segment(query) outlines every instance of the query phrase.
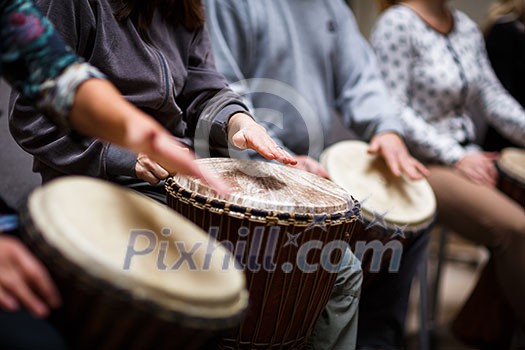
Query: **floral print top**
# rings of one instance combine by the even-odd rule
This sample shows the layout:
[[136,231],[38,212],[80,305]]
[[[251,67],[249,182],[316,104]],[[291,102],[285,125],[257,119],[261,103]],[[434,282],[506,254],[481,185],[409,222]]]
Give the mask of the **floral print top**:
[[402,110],[400,114],[406,126],[405,135],[407,143],[414,155],[423,160],[450,165],[461,159],[468,152],[481,150],[475,143],[476,129],[471,117],[478,113],[510,139],[521,145],[525,145],[525,111],[506,91],[496,77],[488,60],[482,35],[476,24],[460,11],[452,10],[454,25],[451,32],[444,34],[435,30],[410,8],[401,4],[392,7],[383,14],[376,24],[372,37],[372,43],[377,55],[383,77]]
[[102,74],[95,68],[85,63],[68,48],[55,31],[49,20],[45,18],[30,0],[0,0],[0,74],[18,91],[40,109],[44,110],[54,121],[62,126],[67,126],[67,117],[72,106],[76,88],[84,81],[92,77],[103,78]]

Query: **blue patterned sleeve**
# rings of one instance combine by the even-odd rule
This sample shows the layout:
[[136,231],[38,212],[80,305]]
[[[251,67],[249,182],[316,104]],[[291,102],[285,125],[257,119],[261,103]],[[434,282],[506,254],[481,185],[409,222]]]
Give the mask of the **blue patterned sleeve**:
[[26,98],[39,108],[45,111],[59,124],[63,126],[67,125],[67,117],[72,106],[76,89],[81,83],[90,78],[103,78],[102,74],[95,68],[86,63],[72,52],[65,44],[55,31],[48,19],[44,17],[30,0],[0,0],[0,74],[4,76],[8,82]]

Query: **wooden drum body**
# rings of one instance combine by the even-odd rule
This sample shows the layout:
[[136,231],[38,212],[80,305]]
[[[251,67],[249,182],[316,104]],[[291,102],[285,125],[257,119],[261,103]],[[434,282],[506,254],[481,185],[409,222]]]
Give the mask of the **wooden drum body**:
[[496,162],[499,173],[498,188],[523,207],[525,207],[525,150],[514,148],[506,148],[501,153],[500,159]]
[[359,206],[346,191],[328,181],[305,172],[288,167],[265,162],[214,158],[198,161],[227,182],[231,188],[231,193],[220,198],[208,187],[197,180],[183,176],[175,176],[167,181],[168,201],[170,206],[209,232],[230,249],[245,272],[250,296],[250,306],[245,319],[238,330],[222,340],[221,349],[300,349],[304,348],[317,320],[326,304],[333,288],[343,253],[348,245],[343,241],[350,237],[357,221]]
[[365,285],[373,278],[369,272],[389,271],[394,272],[399,265],[403,250],[415,239],[425,232],[429,231],[434,221],[436,210],[436,201],[433,191],[426,180],[410,181],[402,177],[395,177],[381,157],[368,154],[368,144],[360,141],[342,141],[325,150],[321,157],[321,162],[325,167],[333,181],[350,192],[360,201],[363,219],[359,228],[351,238],[351,245],[356,256],[361,259],[363,269],[365,277]]
[[30,197],[27,210],[23,215],[24,232],[23,237],[27,244],[49,269],[60,291],[64,306],[52,315],[52,319],[67,338],[72,349],[199,349],[215,345],[219,336],[225,331],[237,326],[247,305],[244,275],[235,269],[223,269],[223,260],[234,260],[227,251],[219,249],[211,260],[207,269],[199,268],[206,258],[204,250],[193,254],[194,270],[185,264],[175,267],[181,256],[180,243],[187,247],[209,244],[210,238],[191,222],[169,209],[139,194],[99,180],[75,177],[55,181],[35,191]]

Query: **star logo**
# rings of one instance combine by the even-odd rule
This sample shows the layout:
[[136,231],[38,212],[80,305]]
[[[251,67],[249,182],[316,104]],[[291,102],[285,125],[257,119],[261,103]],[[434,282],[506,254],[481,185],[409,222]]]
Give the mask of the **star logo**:
[[360,211],[357,216],[357,220],[362,224],[365,225],[365,220],[362,214],[361,213]]
[[405,232],[407,225],[403,226],[404,227],[400,227],[396,225],[395,224],[395,228],[393,233],[391,237],[391,239],[398,238],[396,237],[401,237],[402,239],[406,239]]
[[321,228],[322,231],[327,232],[327,228],[325,223],[316,223],[314,222],[307,226],[307,227],[304,232],[307,232],[317,227]]
[[292,245],[296,247],[298,247],[298,239],[302,233],[299,233],[295,235],[291,234],[288,232],[286,232],[287,236],[287,241],[284,245],[283,247],[286,247]]
[[317,227],[321,228],[324,232],[327,232],[326,221],[326,215],[319,215],[321,216],[316,216],[314,217],[314,221],[310,224],[307,227],[304,232],[307,232]]
[[372,194],[370,194],[362,200],[359,201],[362,207],[362,205],[363,205],[371,198]]
[[365,229],[367,230],[377,225],[384,229],[386,229],[387,226],[385,222],[385,217],[388,213],[390,211],[385,211],[384,213],[380,214],[374,211],[374,219],[369,223]]

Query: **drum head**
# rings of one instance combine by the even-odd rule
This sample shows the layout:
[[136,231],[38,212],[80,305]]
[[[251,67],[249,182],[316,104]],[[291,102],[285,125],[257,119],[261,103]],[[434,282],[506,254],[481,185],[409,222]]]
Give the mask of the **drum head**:
[[360,141],[345,141],[336,144],[325,150],[321,157],[321,163],[325,166],[333,181],[352,193],[361,203],[363,215],[366,219],[374,218],[374,215],[387,213],[384,218],[386,224],[405,225],[410,226],[420,224],[432,219],[436,210],[436,202],[434,194],[430,186],[426,180],[410,181],[402,177],[396,178],[390,171],[387,165],[382,158],[367,153],[368,144]]
[[[214,249],[206,270],[206,252],[210,239],[202,230],[172,210],[142,195],[106,182],[89,178],[69,177],[52,182],[33,192],[29,200],[28,208],[30,220],[33,226],[43,237],[44,241],[60,254],[91,276],[109,283],[119,290],[128,291],[133,298],[150,302],[170,311],[202,319],[229,318],[240,313],[246,307],[247,299],[244,275],[234,265],[232,256],[222,246]],[[198,246],[189,263],[186,259],[175,269],[176,262],[181,262],[181,251],[189,252]],[[229,262],[227,269],[223,267],[225,261]]]
[[525,184],[525,150],[516,148],[507,148],[502,151],[498,164],[503,171],[508,175],[524,184]]
[[[230,186],[231,191],[228,195],[219,197],[226,202],[249,208],[293,213],[328,214],[349,210],[353,205],[353,199],[348,192],[334,183],[304,171],[273,163],[250,160],[241,160],[225,158],[198,159],[199,163],[222,179]],[[219,198],[214,190],[199,180],[181,175],[176,175],[173,180],[184,188],[209,198]]]

